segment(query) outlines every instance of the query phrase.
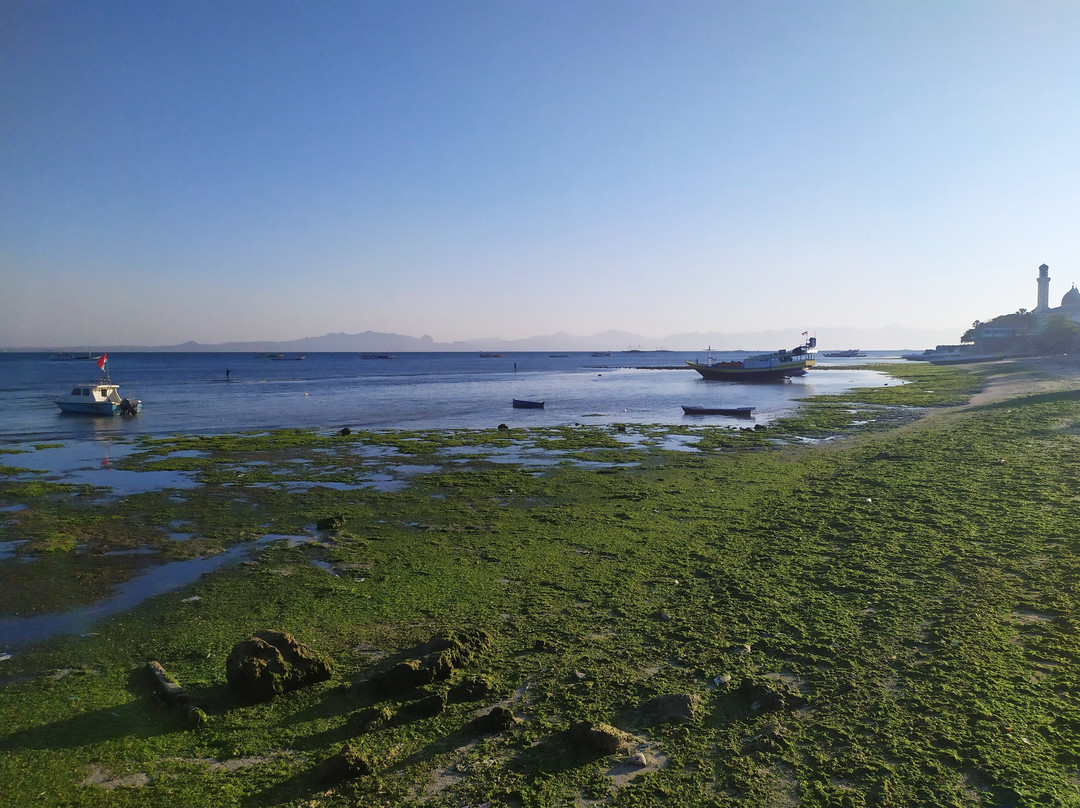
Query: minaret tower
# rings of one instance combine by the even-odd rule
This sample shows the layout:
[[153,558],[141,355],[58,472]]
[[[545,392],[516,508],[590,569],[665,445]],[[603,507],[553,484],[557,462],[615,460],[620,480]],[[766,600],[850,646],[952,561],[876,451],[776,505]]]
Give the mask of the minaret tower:
[[1049,310],[1049,284],[1048,265],[1042,264],[1039,268],[1037,305],[1035,311],[1042,312]]

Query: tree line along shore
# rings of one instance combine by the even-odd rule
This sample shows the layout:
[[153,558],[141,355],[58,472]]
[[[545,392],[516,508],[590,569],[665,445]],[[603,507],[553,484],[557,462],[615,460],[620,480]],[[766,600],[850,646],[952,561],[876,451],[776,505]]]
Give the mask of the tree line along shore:
[[[48,482],[20,468],[16,450],[1,457],[0,620],[86,608],[153,568],[247,547],[247,556],[78,632],[0,651],[0,763],[5,803],[14,805],[469,806],[912,806],[1054,806],[1080,804],[1080,624],[1077,484],[1080,479],[1080,384],[1070,366],[1018,361],[964,367],[888,366],[907,383],[810,400],[797,414],[762,428],[612,426],[511,430],[323,433],[304,431],[137,439],[118,468],[189,474],[198,485],[115,496],[106,490]],[[400,489],[366,486],[392,465],[418,469]],[[548,451],[550,463],[505,462],[507,450]],[[667,449],[674,434],[696,450]]]

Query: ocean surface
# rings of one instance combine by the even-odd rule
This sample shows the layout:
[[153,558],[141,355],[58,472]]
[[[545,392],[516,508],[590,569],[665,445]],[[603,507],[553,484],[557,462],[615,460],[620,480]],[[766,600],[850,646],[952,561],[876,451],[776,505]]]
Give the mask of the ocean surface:
[[[864,363],[900,361],[898,352],[874,351],[859,359],[819,359],[818,365],[804,376],[781,382],[743,383],[705,380],[684,365],[685,360],[705,361],[705,352],[632,352],[597,357],[587,353],[510,352],[488,358],[476,353],[401,353],[390,359],[367,359],[356,353],[287,354],[281,359],[250,353],[117,352],[108,354],[108,369],[121,394],[143,400],[143,410],[137,417],[96,417],[61,413],[52,400],[76,384],[96,381],[102,375],[93,360],[54,361],[49,353],[0,353],[0,375],[6,392],[0,404],[0,441],[7,443],[116,438],[132,435],[206,434],[255,431],[279,428],[430,429],[613,423],[683,424],[688,423],[739,424],[737,418],[684,416],[680,405],[756,406],[755,423],[765,423],[796,408],[799,398],[897,382],[886,375],[852,367]],[[544,409],[518,410],[510,406],[513,398],[545,401]],[[745,352],[713,352],[716,358],[741,358]]]

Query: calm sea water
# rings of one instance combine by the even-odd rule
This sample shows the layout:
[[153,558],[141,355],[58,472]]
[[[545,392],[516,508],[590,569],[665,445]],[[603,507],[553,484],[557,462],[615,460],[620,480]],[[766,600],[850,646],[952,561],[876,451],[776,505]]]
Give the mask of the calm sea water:
[[[314,353],[299,359],[276,360],[250,353],[109,353],[109,371],[121,394],[143,399],[143,411],[138,417],[90,417],[61,413],[52,401],[55,395],[68,392],[74,383],[96,381],[101,374],[93,361],[52,361],[52,354],[0,353],[0,373],[6,394],[0,402],[0,441],[86,440],[137,434],[204,434],[292,427],[374,429],[490,428],[505,422],[508,426],[628,423],[702,423],[704,419],[684,417],[680,405],[754,406],[759,424],[796,408],[801,397],[893,382],[886,375],[850,367],[868,361],[899,361],[896,352],[871,352],[864,360],[822,359],[807,375],[783,382],[747,384],[704,380],[689,369],[655,369],[682,366],[686,359],[704,361],[704,352],[620,352],[606,358],[585,353],[553,354],[534,352],[510,353],[488,358],[475,353],[402,353],[391,359],[365,359],[355,353]],[[514,410],[512,398],[546,401],[543,410]],[[737,358],[745,353],[714,353],[718,358]],[[709,418],[710,423],[738,423],[725,418]]]

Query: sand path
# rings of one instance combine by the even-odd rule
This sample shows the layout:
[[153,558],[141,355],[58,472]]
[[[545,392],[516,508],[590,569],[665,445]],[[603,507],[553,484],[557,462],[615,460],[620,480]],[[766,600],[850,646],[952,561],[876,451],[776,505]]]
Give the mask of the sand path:
[[929,408],[923,417],[901,429],[917,428],[921,425],[955,417],[970,409],[1031,395],[1080,389],[1080,366],[1059,358],[1047,359],[1015,360],[999,363],[1002,367],[1002,373],[988,376],[984,388],[974,394],[968,403],[951,407]]

